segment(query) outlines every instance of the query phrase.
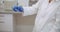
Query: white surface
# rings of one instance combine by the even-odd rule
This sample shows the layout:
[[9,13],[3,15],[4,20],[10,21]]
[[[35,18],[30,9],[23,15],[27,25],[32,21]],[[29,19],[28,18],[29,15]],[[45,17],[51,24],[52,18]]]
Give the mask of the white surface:
[[13,32],[13,18],[12,14],[0,14],[0,15],[4,15],[3,19],[4,23],[0,23],[0,31],[12,31]]

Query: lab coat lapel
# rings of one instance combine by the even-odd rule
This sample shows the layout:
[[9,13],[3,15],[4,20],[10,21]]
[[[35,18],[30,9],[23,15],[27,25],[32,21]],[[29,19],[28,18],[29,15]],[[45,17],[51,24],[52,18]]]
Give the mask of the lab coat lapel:
[[[39,29],[38,28],[38,32],[40,32],[45,25],[48,19],[54,15],[56,11],[53,10],[57,9],[55,8],[59,6],[58,5],[57,3],[54,3],[48,6],[47,4],[46,7],[43,8],[44,4],[42,5],[40,13],[38,15],[40,16],[37,16],[41,19],[39,20],[37,25]],[[43,2],[46,3],[48,2]],[[47,9],[46,10],[46,8],[47,8]]]
[[[60,5],[58,3],[52,3],[51,5],[49,5],[49,8],[47,10],[45,10],[46,12],[42,14],[45,15],[44,19],[42,18],[42,20],[39,21],[41,22],[41,29],[43,29],[44,26],[44,27],[47,21],[51,17],[55,14],[56,11],[55,11],[57,7]],[[42,21],[42,22],[41,21]],[[43,31],[42,31],[43,32]]]

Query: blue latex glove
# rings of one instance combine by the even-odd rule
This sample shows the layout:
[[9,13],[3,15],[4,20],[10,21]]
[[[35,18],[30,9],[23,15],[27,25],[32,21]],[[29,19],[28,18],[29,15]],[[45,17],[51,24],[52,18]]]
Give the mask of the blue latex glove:
[[13,11],[18,12],[16,11],[23,12],[23,7],[21,6],[14,6],[13,9]]

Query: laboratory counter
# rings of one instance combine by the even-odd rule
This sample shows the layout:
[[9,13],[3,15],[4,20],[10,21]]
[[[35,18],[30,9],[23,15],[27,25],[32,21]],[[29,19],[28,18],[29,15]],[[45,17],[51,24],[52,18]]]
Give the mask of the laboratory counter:
[[6,12],[8,11],[0,11],[0,14],[11,14],[22,13],[20,12],[16,12],[12,11]]

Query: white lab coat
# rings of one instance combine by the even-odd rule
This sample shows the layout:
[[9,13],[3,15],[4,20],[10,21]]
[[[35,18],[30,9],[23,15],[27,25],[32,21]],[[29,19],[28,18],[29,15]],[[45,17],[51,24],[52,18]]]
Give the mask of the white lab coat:
[[[55,25],[56,21],[55,22],[56,18],[55,15],[57,10],[60,11],[57,9],[60,5],[59,3],[60,3],[59,1],[54,2],[54,1],[50,3],[49,4],[48,0],[39,0],[36,4],[31,7],[22,7],[24,8],[24,12],[23,15],[26,16],[30,15],[37,14],[34,27],[33,32],[51,32],[55,31],[55,28],[52,27]],[[54,21],[51,21],[52,20]]]

